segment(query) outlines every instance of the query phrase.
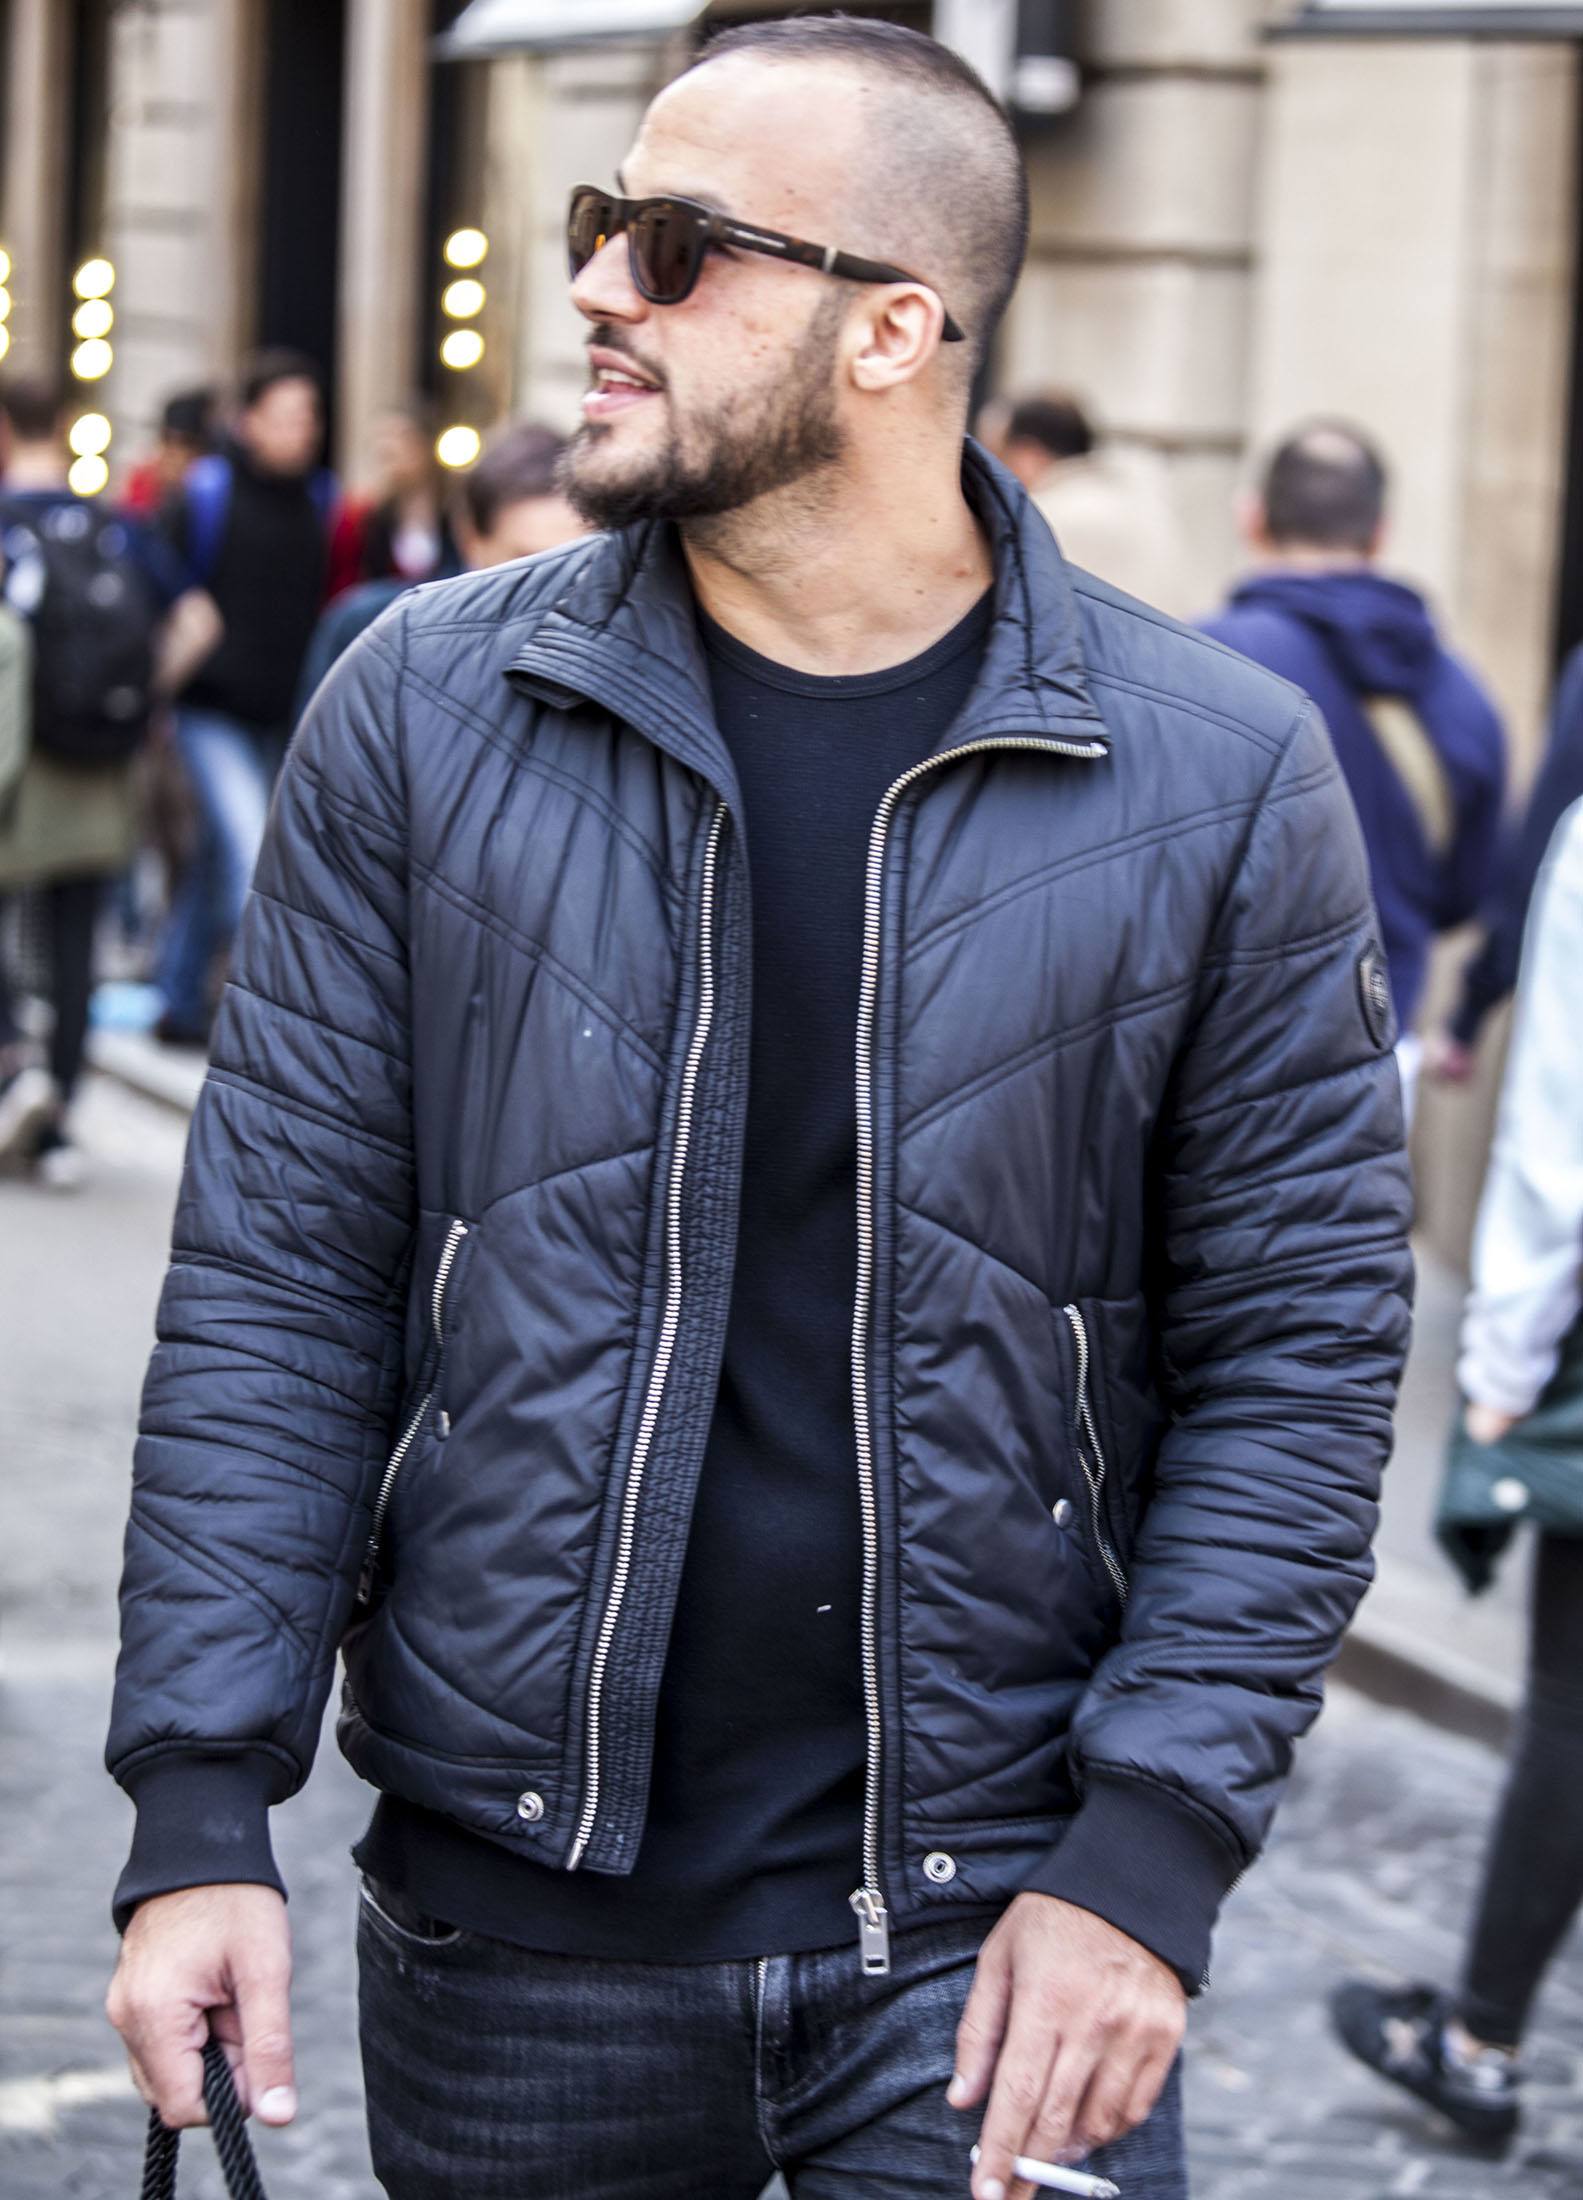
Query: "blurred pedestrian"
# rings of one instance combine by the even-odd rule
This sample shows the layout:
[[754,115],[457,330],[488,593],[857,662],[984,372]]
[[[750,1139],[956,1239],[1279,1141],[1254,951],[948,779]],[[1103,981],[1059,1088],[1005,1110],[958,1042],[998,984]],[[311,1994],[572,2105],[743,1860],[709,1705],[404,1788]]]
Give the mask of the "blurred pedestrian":
[[1002,459],[1029,492],[1068,560],[1150,605],[1174,615],[1190,607],[1191,599],[1174,515],[1157,470],[1140,455],[1128,456],[1102,440],[1083,404],[1069,392],[1055,390],[1011,401],[998,424]]
[[145,2095],[176,2125],[199,2116],[200,2044],[212,2020],[266,2122],[292,2117],[288,1933],[267,1813],[306,1776],[340,1645],[343,1748],[382,1793],[363,1843],[362,2022],[373,2162],[389,2195],[752,2194],[779,2164],[792,2191],[936,2195],[1005,2196],[1015,2155],[1084,2150],[1136,2200],[1186,2193],[1177,2049],[1222,1898],[1258,1847],[1366,1564],[1406,1327],[1408,1187],[1389,1031],[1355,981],[1376,955],[1362,847],[1330,748],[1285,685],[1069,571],[1016,480],[964,439],[972,386],[1024,258],[1028,188],[1011,122],[954,51],[884,19],[806,16],[727,31],[649,107],[617,190],[575,189],[566,234],[591,379],[566,478],[590,540],[406,595],[333,668],[291,745],[197,1117],[135,1476],[111,1765],[139,1806],[112,2007]]
[[461,568],[447,510],[445,471],[435,452],[435,410],[426,400],[417,399],[379,414],[373,428],[372,451],[375,486],[370,494],[345,499],[339,510],[331,536],[327,594],[332,598],[361,583],[391,579],[407,585],[455,573]]
[[28,625],[32,642],[26,761],[0,800],[0,891],[33,890],[42,917],[53,1021],[47,1073],[32,1063],[18,1021],[12,987],[0,967],[0,1151],[32,1159],[46,1181],[65,1188],[81,1179],[81,1159],[70,1138],[68,1116],[82,1062],[92,988],[95,929],[107,883],[123,870],[134,851],[137,817],[132,769],[158,699],[185,678],[218,637],[219,614],[168,545],[137,522],[70,491],[63,398],[53,384],[19,377],[0,391],[6,439],[0,506],[0,555],[6,604]]
[[162,406],[154,450],[131,467],[122,489],[121,502],[126,511],[142,518],[154,518],[180,493],[192,464],[214,448],[219,403],[214,389],[198,387],[174,393]]
[[1583,964],[1583,807],[1582,802],[1565,814],[1544,867],[1523,953],[1517,1016],[1495,1145],[1479,1213],[1458,1374],[1466,1409],[1451,1454],[1439,1532],[1473,1590],[1483,1589],[1516,1523],[1528,1518],[1538,1529],[1528,1686],[1505,1796],[1496,1819],[1459,1987],[1454,1994],[1424,1982],[1394,1989],[1355,1979],[1338,1990],[1333,2013],[1342,2042],[1368,2066],[1441,2110],[1472,2138],[1503,2143],[1518,2127],[1521,2093],[1520,2050],[1535,1994],[1583,1904],[1583,1033],[1578,980]]
[[[476,571],[555,547],[585,530],[557,481],[557,471],[566,441],[553,430],[522,421],[504,425],[487,440],[481,456],[455,485],[452,528],[464,567]],[[302,711],[334,661],[412,583],[397,576],[363,582],[333,600],[320,618],[305,660],[297,713]]]
[[174,894],[154,977],[166,1003],[155,1033],[168,1044],[202,1046],[208,1040],[211,967],[235,929],[257,855],[271,790],[285,749],[302,665],[325,595],[328,539],[337,497],[333,478],[317,464],[324,432],[318,370],[298,353],[266,352],[247,370],[232,434],[223,449],[195,462],[167,519],[169,535],[191,574],[218,604],[224,633],[177,697],[175,741],[199,811],[199,842]]
[[1329,731],[1362,826],[1397,1021],[1404,1092],[1410,1114],[1422,1046],[1415,1030],[1433,940],[1474,916],[1492,882],[1505,786],[1505,742],[1496,707],[1473,673],[1443,644],[1422,594],[1378,570],[1386,539],[1387,475],[1384,460],[1360,429],[1321,419],[1294,431],[1270,456],[1259,491],[1243,508],[1244,533],[1258,569],[1233,590],[1226,610],[1204,622],[1205,632],[1290,680],[1314,699]]
[[1562,814],[1583,796],[1583,647],[1571,651],[1562,668],[1552,711],[1547,748],[1521,820],[1510,834],[1500,860],[1494,894],[1483,912],[1483,939],[1462,970],[1457,1000],[1444,1026],[1426,1041],[1426,1072],[1445,1083],[1464,1083],[1472,1074],[1479,1035],[1487,1017],[1509,996],[1515,985],[1524,930],[1537,876]]

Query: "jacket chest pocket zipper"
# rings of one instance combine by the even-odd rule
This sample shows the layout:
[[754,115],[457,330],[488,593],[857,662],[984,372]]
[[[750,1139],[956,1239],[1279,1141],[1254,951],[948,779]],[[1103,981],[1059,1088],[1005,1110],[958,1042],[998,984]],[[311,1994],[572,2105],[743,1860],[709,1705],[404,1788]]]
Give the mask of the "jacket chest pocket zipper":
[[[434,1356],[432,1373],[387,1462],[375,1501],[369,1537],[356,1595],[358,1604],[366,1605],[371,1598],[388,1510],[401,1470],[435,1399],[441,1379],[445,1345],[444,1315],[447,1286],[461,1245],[468,1234],[468,1225],[458,1220],[451,1223],[435,1272],[431,1298],[431,1315]],[[449,1415],[441,1415],[442,1433],[449,1434]]]
[[1078,1305],[1071,1303],[1062,1308],[1076,1345],[1077,1365],[1074,1418],[1075,1448],[1088,1490],[1095,1545],[1121,1605],[1126,1606],[1129,1593],[1128,1577],[1106,1532],[1104,1496],[1107,1466],[1089,1396],[1090,1347],[1086,1323]]

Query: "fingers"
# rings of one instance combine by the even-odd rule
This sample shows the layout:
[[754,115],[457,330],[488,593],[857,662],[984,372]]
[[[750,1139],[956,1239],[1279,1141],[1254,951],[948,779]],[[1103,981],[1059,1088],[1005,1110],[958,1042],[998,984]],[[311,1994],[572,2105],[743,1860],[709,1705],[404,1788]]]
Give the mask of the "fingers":
[[1048,2091],[1056,2040],[1046,2012],[1034,1994],[1024,1992],[1014,1996],[979,2140],[979,2158],[972,2179],[973,2200],[1004,2200],[1012,2185],[1014,2156],[1034,2150],[1028,2143]]
[[283,2125],[291,2121],[297,2109],[289,2004],[290,1970],[289,1950],[283,1938],[253,1946],[235,1971],[235,1999],[241,2037],[244,2103],[264,2124]]
[[174,2130],[200,2125],[207,2121],[202,2092],[202,2050],[208,2026],[202,2010],[168,2012],[162,2018],[133,2023],[129,2032],[123,2027],[134,2084],[148,2106],[157,2107],[164,2123]]
[[1171,2037],[1158,2042],[1144,2058],[1136,2072],[1126,2108],[1126,2128],[1131,2129],[1143,2123],[1152,2112],[1175,2064],[1179,2048],[1179,2038]]
[[992,1934],[980,1954],[972,1987],[956,2035],[956,2071],[947,2090],[947,2100],[954,2109],[974,2106],[987,2095],[1005,2030],[1011,1990],[1011,1967],[1002,1953],[1000,1937]]
[[108,2019],[123,2038],[137,2090],[172,2129],[204,2123],[202,2051],[212,2029],[236,2071],[239,2095],[265,2122],[288,2123],[296,2110],[288,2006],[290,1947],[283,1900],[277,1890],[248,1884],[184,1889],[140,1903],[127,1929],[106,2005]]

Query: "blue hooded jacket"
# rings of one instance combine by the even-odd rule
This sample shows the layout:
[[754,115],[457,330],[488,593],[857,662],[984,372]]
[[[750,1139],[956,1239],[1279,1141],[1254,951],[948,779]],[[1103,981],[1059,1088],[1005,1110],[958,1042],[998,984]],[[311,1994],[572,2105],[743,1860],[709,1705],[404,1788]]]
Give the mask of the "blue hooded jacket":
[[[1470,919],[1491,886],[1505,783],[1505,739],[1494,705],[1467,669],[1443,647],[1422,597],[1404,584],[1363,568],[1308,574],[1271,572],[1254,576],[1236,588],[1225,611],[1203,624],[1205,632],[1306,690],[1323,714],[1362,826],[1399,1022],[1409,1029],[1421,996],[1430,947],[1436,935]],[[1405,701],[1438,755],[1454,821],[1447,846],[1431,846],[1419,810],[1376,732],[1364,705],[1378,697]]]

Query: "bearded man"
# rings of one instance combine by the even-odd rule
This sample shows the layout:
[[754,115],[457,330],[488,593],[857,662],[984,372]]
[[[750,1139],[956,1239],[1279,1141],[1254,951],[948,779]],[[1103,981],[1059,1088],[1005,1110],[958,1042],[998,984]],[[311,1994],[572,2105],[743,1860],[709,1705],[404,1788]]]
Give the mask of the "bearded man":
[[1006,117],[945,48],[884,22],[803,18],[728,32],[654,102],[616,183],[574,193],[567,239],[592,376],[567,481],[595,539],[407,597],[335,668],[293,745],[196,1120],[138,1451],[111,1766],[139,1805],[112,2006],[144,2093],[176,2125],[200,2116],[200,2046],[212,2025],[264,2121],[291,2118],[287,1922],[266,1817],[307,1776],[338,1647],[345,1659],[341,1747],[382,1796],[360,1847],[362,2032],[375,2171],[396,2200],[752,2196],[778,2168],[796,2198],[1022,2192],[1016,2159],[1084,2156],[1141,2200],[1186,2193],[1176,2054],[1222,1898],[1254,1853],[1362,1586],[1407,1322],[1407,1189],[1389,1009],[1358,834],[1323,731],[1297,691],[1067,567],[1017,483],[963,438],[973,379],[1023,260],[1027,189]]

